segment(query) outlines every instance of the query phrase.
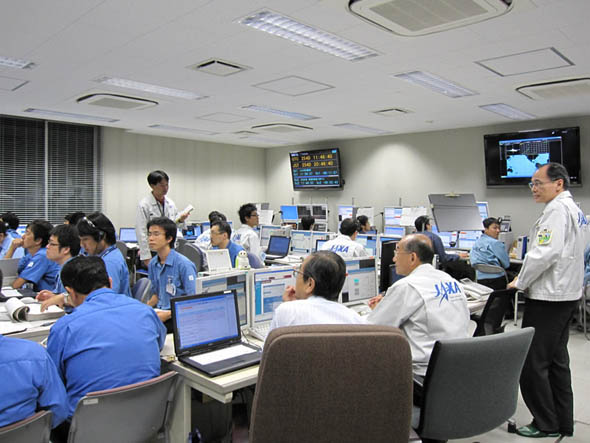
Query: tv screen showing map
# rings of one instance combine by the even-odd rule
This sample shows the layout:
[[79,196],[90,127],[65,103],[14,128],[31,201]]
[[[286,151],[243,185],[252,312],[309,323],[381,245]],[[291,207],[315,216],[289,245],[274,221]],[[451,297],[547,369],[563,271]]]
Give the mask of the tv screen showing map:
[[550,162],[556,162],[564,165],[568,171],[572,185],[581,185],[580,170],[580,158],[579,127],[565,128],[529,131],[513,133],[485,135],[484,138],[486,169],[486,181],[488,186],[524,185],[528,183],[535,172],[538,168]]

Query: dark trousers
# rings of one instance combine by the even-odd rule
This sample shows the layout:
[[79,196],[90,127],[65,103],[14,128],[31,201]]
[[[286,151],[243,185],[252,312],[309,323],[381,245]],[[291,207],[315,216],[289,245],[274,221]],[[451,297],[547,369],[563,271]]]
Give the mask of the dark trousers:
[[487,279],[482,279],[478,280],[478,283],[493,289],[496,290],[502,290],[506,289],[507,285],[506,278],[502,276],[503,277]]
[[569,335],[569,325],[579,301],[555,302],[533,300],[526,298],[522,327],[535,327],[535,334],[521,374],[520,383],[521,392],[524,400],[533,417],[533,422],[538,429],[545,432],[559,432],[565,435],[573,435],[573,393],[571,385],[570,361],[567,347]]

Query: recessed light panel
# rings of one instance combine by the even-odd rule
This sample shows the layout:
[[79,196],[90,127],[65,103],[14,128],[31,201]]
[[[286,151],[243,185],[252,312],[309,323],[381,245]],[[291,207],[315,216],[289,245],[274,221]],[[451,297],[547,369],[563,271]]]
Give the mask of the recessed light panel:
[[33,62],[21,59],[13,58],[12,57],[0,56],[0,66],[18,69],[30,69],[36,66]]
[[170,125],[160,124],[149,125],[149,128],[162,130],[166,131],[181,132],[187,132],[204,135],[209,135],[211,136],[216,135],[219,133],[209,131],[196,129],[192,128],[180,127]]
[[342,123],[340,124],[334,124],[335,127],[343,128],[359,132],[362,132],[372,134],[377,134],[381,135],[386,134],[390,134],[392,131],[388,131],[370,127],[349,123]]
[[416,84],[451,98],[459,98],[461,97],[477,95],[479,93],[468,89],[450,81],[441,78],[428,72],[418,71],[413,71],[394,75],[394,77]]
[[317,119],[318,117],[301,113],[280,110],[263,106],[253,105],[244,106],[242,109],[245,109],[257,111],[270,113],[294,119],[301,120],[310,120]]
[[537,118],[535,116],[515,108],[509,105],[502,103],[492,104],[484,105],[480,106],[480,108],[490,112],[492,112],[507,118],[514,120],[524,120]]
[[503,77],[555,69],[575,65],[555,48],[552,47],[519,53],[477,61],[476,63],[498,75]]
[[27,108],[24,112],[46,116],[51,117],[58,117],[67,119],[86,120],[102,122],[113,123],[119,121],[118,119],[114,119],[106,117],[83,114],[72,113],[50,110],[41,109],[33,108]]
[[207,97],[191,91],[184,90],[140,82],[132,80],[112,77],[105,76],[95,80],[96,82],[125,89],[129,89],[161,95],[185,99],[194,100],[205,98]]
[[252,85],[255,87],[285,95],[292,96],[299,96],[322,91],[333,88],[333,86],[311,80],[297,76],[289,76],[277,79]]

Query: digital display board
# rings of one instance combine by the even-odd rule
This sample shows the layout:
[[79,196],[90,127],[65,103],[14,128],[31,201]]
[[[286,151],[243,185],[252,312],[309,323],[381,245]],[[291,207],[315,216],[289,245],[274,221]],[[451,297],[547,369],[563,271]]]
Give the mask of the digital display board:
[[296,152],[290,152],[290,158],[291,170],[294,190],[319,189],[342,188],[343,182],[341,172],[340,154],[338,148],[330,148],[332,149]]

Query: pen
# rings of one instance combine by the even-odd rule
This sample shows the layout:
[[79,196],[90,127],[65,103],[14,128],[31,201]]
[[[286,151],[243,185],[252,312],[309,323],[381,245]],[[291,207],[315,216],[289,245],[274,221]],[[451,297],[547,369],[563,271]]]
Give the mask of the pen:
[[54,324],[56,322],[54,321],[50,322],[44,323],[40,325],[41,327],[50,326]]

